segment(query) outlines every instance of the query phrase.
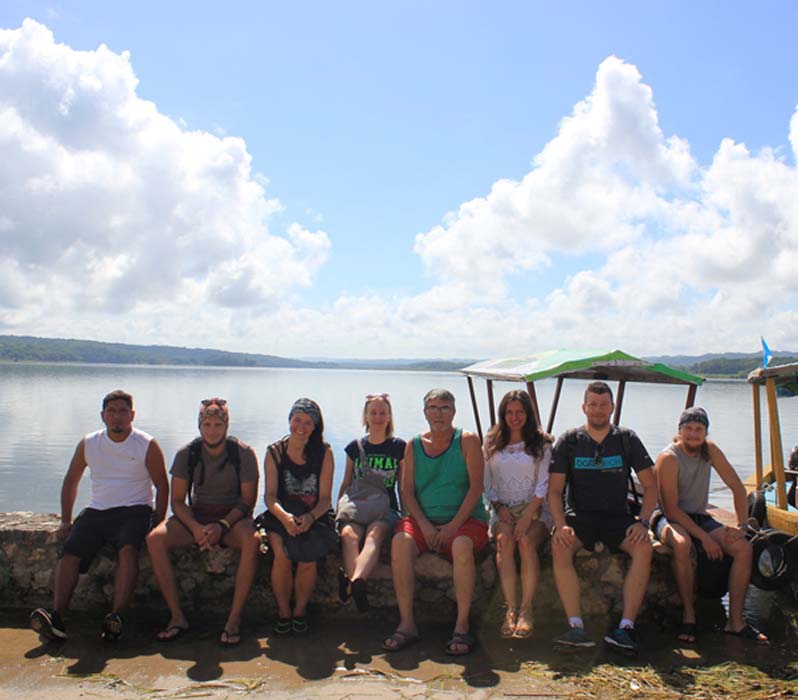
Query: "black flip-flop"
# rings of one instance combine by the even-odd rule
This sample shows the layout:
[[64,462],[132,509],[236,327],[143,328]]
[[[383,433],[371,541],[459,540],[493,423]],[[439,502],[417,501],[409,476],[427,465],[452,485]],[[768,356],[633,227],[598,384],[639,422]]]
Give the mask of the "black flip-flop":
[[697,641],[697,633],[698,627],[696,623],[692,622],[683,622],[680,627],[677,636],[678,641],[688,644],[695,644]]
[[760,639],[761,632],[750,624],[746,623],[741,629],[736,631],[726,629],[723,633],[733,636],[762,643],[767,643],[770,641],[766,638],[764,639]]
[[[173,642],[185,635],[190,629],[188,626],[176,625],[170,625],[159,633],[157,637],[158,641],[166,643]],[[160,636],[165,633],[170,636]],[[170,635],[173,630],[175,633]]]
[[241,637],[240,632],[230,632],[226,629],[224,629],[220,637],[219,644],[224,648],[228,648],[235,647],[239,645],[241,641]]
[[[471,653],[476,644],[476,640],[474,636],[468,633],[459,633],[455,632],[447,643],[446,648],[446,654],[453,656],[463,656]],[[453,647],[460,646],[467,647],[463,650],[458,650]]]
[[[397,652],[407,648],[420,640],[418,634],[409,634],[396,630],[394,633],[384,639],[382,643],[383,650],[390,652]],[[392,640],[395,644],[392,646],[387,643]]]

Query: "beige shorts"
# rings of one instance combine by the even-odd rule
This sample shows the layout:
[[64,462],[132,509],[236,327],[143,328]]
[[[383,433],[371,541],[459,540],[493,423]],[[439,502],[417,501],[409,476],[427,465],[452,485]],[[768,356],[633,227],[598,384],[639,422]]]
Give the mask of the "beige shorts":
[[[529,503],[524,503],[511,506],[506,506],[513,520],[513,524],[517,523],[520,518],[527,507]],[[542,521],[548,530],[550,529],[553,521],[544,502],[539,511],[537,518]],[[490,526],[490,533],[492,538],[495,538],[495,529],[496,523],[500,521],[494,510],[491,515]]]

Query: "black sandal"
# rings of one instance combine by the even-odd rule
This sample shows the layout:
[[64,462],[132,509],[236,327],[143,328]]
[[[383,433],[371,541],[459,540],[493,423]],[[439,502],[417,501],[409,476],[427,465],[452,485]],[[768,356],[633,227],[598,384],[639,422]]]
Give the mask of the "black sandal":
[[296,616],[292,618],[291,623],[293,632],[295,635],[302,636],[306,635],[309,631],[309,627],[305,615],[301,616]]
[[355,602],[358,612],[364,613],[368,611],[370,607],[368,597],[368,588],[366,580],[358,578],[351,582],[352,596]]
[[275,636],[280,637],[286,637],[290,635],[292,631],[292,622],[291,618],[279,618],[273,627],[273,632]]
[[109,613],[104,619],[101,638],[106,641],[115,642],[119,640],[122,634],[123,626],[123,618],[117,613]]
[[692,622],[683,622],[680,627],[677,635],[677,639],[682,642],[688,644],[695,644],[697,641],[697,624]]
[[350,581],[343,569],[344,568],[338,568],[338,596],[341,603],[345,604],[349,601],[351,594],[349,589],[350,585]]

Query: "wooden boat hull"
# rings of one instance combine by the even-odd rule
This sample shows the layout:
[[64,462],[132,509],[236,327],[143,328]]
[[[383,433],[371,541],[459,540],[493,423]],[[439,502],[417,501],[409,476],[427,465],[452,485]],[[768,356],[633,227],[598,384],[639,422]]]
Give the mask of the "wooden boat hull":
[[[781,531],[791,536],[798,535],[798,511],[786,510],[782,510],[772,503],[766,503],[766,514],[768,527]],[[747,493],[754,493],[758,488],[756,481],[756,475],[754,474],[744,481]],[[764,477],[764,483],[773,483],[773,476],[771,471],[766,471]]]

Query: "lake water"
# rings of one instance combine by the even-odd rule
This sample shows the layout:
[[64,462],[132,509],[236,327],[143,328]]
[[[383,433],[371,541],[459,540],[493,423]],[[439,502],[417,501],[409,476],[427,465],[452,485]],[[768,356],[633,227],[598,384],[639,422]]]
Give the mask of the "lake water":
[[[121,387],[134,395],[137,427],[154,435],[163,448],[168,468],[177,449],[197,435],[196,416],[200,399],[219,395],[231,402],[231,432],[253,446],[262,460],[266,445],[287,433],[287,412],[298,396],[313,397],[322,407],[326,424],[325,436],[335,452],[336,470],[334,494],[342,477],[346,443],[362,433],[360,418],[364,394],[383,391],[391,394],[397,435],[408,437],[425,429],[421,400],[428,388],[449,388],[458,398],[456,424],[466,429],[476,430],[465,377],[455,373],[360,370],[260,369],[0,363],[0,511],[59,512],[60,484],[76,445],[84,433],[103,427],[99,418],[101,397],[111,390]],[[744,381],[711,381],[699,389],[697,403],[708,409],[712,434],[743,478],[754,471],[751,389]],[[680,387],[632,384],[627,387],[621,423],[634,429],[642,438],[653,458],[672,437],[687,391]],[[558,433],[582,422],[581,405],[584,382],[569,382],[564,387],[553,432]],[[785,450],[789,450],[798,435],[798,400],[780,400]],[[537,384],[538,397],[545,422],[554,388],[553,380]],[[727,507],[732,505],[721,484],[713,482],[713,503]],[[488,422],[484,382],[476,383],[483,426]],[[87,504],[89,496],[88,473],[81,483],[77,507]],[[496,402],[505,391],[522,385],[496,383]]]

